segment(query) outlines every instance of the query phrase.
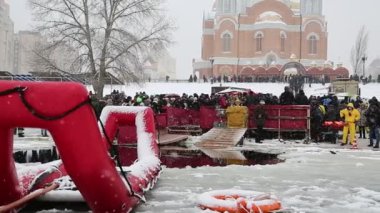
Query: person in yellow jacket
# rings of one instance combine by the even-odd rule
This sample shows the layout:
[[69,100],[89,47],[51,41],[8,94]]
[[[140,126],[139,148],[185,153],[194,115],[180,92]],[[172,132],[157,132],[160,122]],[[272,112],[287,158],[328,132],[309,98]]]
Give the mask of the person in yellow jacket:
[[228,128],[245,128],[247,125],[248,112],[248,108],[246,106],[242,106],[240,105],[241,103],[239,99],[235,100],[235,105],[233,106],[231,106],[226,109],[227,119],[227,124]]
[[349,132],[350,135],[350,142],[352,146],[355,142],[356,127],[356,123],[360,118],[360,114],[358,110],[354,108],[353,104],[351,103],[349,103],[346,108],[340,111],[340,117],[344,119],[345,123],[345,125],[343,129],[343,140],[341,144],[342,146],[346,144],[347,142],[347,138]]

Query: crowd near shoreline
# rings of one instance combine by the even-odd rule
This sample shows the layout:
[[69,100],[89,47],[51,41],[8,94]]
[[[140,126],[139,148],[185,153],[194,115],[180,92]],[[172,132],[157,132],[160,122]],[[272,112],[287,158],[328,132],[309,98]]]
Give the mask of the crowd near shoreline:
[[[322,135],[324,121],[342,121],[349,125],[347,120],[349,116],[342,115],[341,111],[352,107],[346,107],[351,103],[354,109],[359,112],[359,117],[354,118],[353,122],[355,127],[355,132],[354,136],[349,137],[351,145],[356,139],[356,133],[359,132],[359,138],[366,138],[366,132],[368,137],[376,141],[369,144],[378,148],[380,119],[379,117],[380,111],[380,105],[376,97],[369,99],[362,99],[359,95],[354,99],[347,98],[341,99],[333,94],[328,94],[320,96],[312,95],[308,97],[301,88],[295,96],[291,88],[286,86],[284,92],[279,96],[274,95],[267,93],[255,93],[251,91],[247,92],[223,94],[211,93],[212,94],[197,93],[191,94],[183,93],[182,95],[172,94],[149,95],[144,92],[138,92],[133,96],[128,96],[117,90],[113,90],[110,94],[99,100],[95,96],[90,93],[92,101],[98,116],[104,106],[109,105],[134,106],[146,106],[151,107],[155,113],[164,113],[167,107],[173,107],[185,109],[199,110],[201,106],[208,106],[224,108],[225,109],[230,106],[239,105],[246,106],[255,105],[259,105],[261,100],[267,105],[310,105],[311,139],[316,142],[324,140],[323,133]],[[348,142],[341,140],[343,145]],[[344,131],[346,136],[350,131]]]

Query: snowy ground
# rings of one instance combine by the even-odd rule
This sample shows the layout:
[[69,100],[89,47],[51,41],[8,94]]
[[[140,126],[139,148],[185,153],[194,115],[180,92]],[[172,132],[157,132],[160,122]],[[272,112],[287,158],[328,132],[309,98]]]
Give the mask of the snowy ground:
[[[307,145],[289,141],[282,143],[276,140],[267,140],[262,144],[256,144],[246,141],[244,146],[265,152],[278,152],[285,153],[279,156],[286,162],[275,165],[264,165],[248,166],[232,165],[225,167],[207,167],[176,169],[164,168],[159,181],[155,188],[146,194],[148,200],[134,211],[148,213],[152,212],[175,213],[212,212],[210,211],[203,211],[197,208],[197,199],[200,194],[211,190],[232,189],[240,189],[274,193],[279,197],[284,207],[295,212],[361,212],[370,213],[380,212],[380,165],[380,152],[366,148],[368,141],[364,140],[359,141],[360,150],[352,150],[347,147],[342,148],[338,145],[325,143]],[[105,95],[113,89],[125,91],[127,95],[133,95],[137,92],[144,91],[148,94],[165,93],[211,93],[210,84],[184,83],[175,84],[151,83],[141,87],[132,86],[106,87]],[[260,83],[250,84],[233,84],[231,86],[250,88],[255,92],[270,93],[280,96],[285,84],[272,84]],[[380,84],[369,84],[361,87],[363,97],[368,98],[375,96],[380,97]],[[310,88],[306,85],[305,90],[307,95],[327,93],[327,85],[323,86],[315,84]],[[19,148],[25,142],[21,141],[15,148]],[[33,146],[43,142],[39,140]]]

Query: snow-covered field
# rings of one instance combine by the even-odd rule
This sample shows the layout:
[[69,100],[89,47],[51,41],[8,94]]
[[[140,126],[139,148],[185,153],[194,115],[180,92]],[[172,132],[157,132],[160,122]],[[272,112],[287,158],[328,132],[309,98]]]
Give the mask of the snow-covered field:
[[[364,140],[359,141],[360,150],[351,150],[347,147],[342,148],[338,145],[325,143],[304,145],[293,141],[280,142],[276,140],[267,140],[262,144],[255,144],[245,140],[245,146],[266,152],[280,151],[285,154],[278,156],[286,161],[282,163],[273,165],[260,165],[250,166],[232,165],[225,167],[207,167],[176,169],[164,168],[159,181],[155,188],[146,194],[148,201],[138,207],[135,212],[154,213],[158,212],[169,213],[180,213],[212,212],[208,210],[203,211],[197,207],[197,200],[199,195],[212,190],[233,189],[249,190],[273,193],[279,197],[282,202],[284,208],[297,212],[358,212],[373,213],[380,212],[380,152],[366,148],[368,141]],[[105,95],[116,89],[132,96],[137,92],[144,91],[148,94],[177,93],[211,93],[211,85],[200,83],[147,83],[144,87],[130,86],[107,86],[105,90]],[[256,92],[269,93],[280,96],[286,84],[257,83],[251,84],[239,84],[231,83],[222,85],[249,88]],[[380,84],[369,84],[361,87],[363,97],[370,98],[374,96],[380,99]],[[305,84],[305,91],[307,95],[318,95],[326,93],[328,85],[323,86],[315,83],[310,88]]]

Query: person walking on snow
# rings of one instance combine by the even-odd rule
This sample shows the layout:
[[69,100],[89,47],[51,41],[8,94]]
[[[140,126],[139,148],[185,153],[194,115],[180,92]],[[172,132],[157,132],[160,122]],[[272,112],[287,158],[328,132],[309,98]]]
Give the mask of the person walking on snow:
[[353,107],[355,106],[351,103],[349,103],[346,108],[340,111],[340,117],[344,119],[345,123],[345,125],[343,131],[343,140],[341,144],[342,146],[345,145],[346,146],[348,133],[350,134],[350,144],[353,145],[354,145],[355,141],[356,127],[356,123],[360,118],[360,114],[358,110]]

